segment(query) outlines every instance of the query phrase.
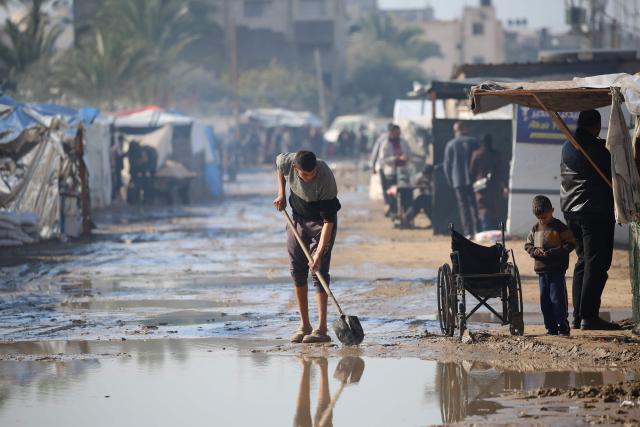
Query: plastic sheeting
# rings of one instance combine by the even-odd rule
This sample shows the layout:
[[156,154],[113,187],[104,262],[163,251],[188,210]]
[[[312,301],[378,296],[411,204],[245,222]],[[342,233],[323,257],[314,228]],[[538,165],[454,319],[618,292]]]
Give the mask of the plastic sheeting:
[[256,123],[265,127],[308,127],[323,128],[322,121],[313,113],[305,111],[294,111],[282,109],[264,109],[248,110],[244,115],[245,120]]
[[62,163],[64,156],[61,143],[61,135],[45,131],[38,132],[30,129],[29,133],[33,138],[29,143],[24,145],[25,149],[13,154],[17,156],[12,174],[4,177],[2,187],[0,191],[0,209],[7,212],[24,213],[34,213],[37,217],[38,237],[45,239],[57,236],[60,232],[60,195],[59,182]]
[[622,97],[618,88],[613,88],[612,93],[612,107],[606,145],[611,154],[612,176],[612,182],[614,197],[615,215],[617,223],[626,224],[640,220],[640,176],[636,167],[632,150],[632,143],[621,106],[622,102]]
[[[63,145],[74,145],[78,125],[88,125],[96,118],[98,111],[94,109],[76,109],[49,104],[23,104],[3,95],[0,99],[0,212],[3,218],[16,217],[21,218],[19,228],[15,223],[11,227],[5,220],[0,235],[1,245],[31,243],[25,236],[47,239],[63,234],[74,236],[79,233],[80,212],[78,200],[80,189],[76,160],[69,157],[66,152],[74,152],[70,147],[65,151]],[[65,230],[65,221],[69,227]]]
[[187,116],[181,114],[166,111],[157,106],[152,105],[133,110],[124,111],[112,114],[115,116],[114,125],[119,128],[153,128],[168,125],[192,125],[193,119]]

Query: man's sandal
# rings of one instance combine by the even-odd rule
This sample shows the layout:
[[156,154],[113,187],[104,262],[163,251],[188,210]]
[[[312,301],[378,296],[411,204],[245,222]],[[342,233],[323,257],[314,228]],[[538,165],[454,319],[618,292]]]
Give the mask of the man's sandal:
[[307,335],[302,339],[302,343],[324,343],[331,342],[331,338],[326,331],[322,331],[314,329],[311,333]]
[[313,331],[310,329],[305,329],[301,327],[294,332],[294,333],[291,337],[290,341],[292,342],[290,343],[301,343],[305,337],[309,335]]

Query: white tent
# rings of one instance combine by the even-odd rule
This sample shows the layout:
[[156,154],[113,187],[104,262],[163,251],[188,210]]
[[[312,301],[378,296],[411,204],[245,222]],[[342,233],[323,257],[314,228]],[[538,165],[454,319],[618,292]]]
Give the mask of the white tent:
[[189,125],[193,123],[193,119],[184,115],[168,112],[156,106],[147,106],[142,108],[134,110],[130,110],[114,114],[114,125],[118,128],[147,128],[158,127],[166,125]]

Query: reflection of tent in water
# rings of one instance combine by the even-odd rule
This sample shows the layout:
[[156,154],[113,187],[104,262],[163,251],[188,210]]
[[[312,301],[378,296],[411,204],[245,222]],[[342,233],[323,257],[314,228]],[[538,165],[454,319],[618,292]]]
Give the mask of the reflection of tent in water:
[[[613,188],[617,222],[622,223],[630,223],[631,235],[631,279],[634,292],[633,304],[635,321],[640,321],[640,292],[638,288],[640,276],[640,228],[637,223],[640,218],[640,178],[637,165],[639,164],[637,140],[640,129],[638,118],[640,114],[640,75],[633,76],[626,74],[614,74],[584,78],[575,78],[571,81],[505,83],[487,82],[473,88],[471,92],[471,105],[475,113],[486,111],[511,103],[544,110],[559,132],[584,155],[594,168],[595,172]],[[608,125],[607,146],[612,156],[613,180],[603,174],[575,140],[570,129],[558,112],[573,112],[605,107],[609,105],[613,106]],[[531,170],[516,160],[512,166],[512,183],[519,175],[528,173],[533,184],[545,178],[545,170],[539,170],[547,165],[554,165],[554,174],[559,175],[557,168],[560,158],[560,148],[556,147],[555,156],[551,157],[548,153],[532,153],[528,156],[535,158],[537,169]],[[634,115],[636,125],[632,142],[620,107],[624,99],[628,112]],[[511,202],[510,223],[517,220],[515,198]],[[559,183],[553,194],[546,194],[557,203]],[[528,192],[542,192],[539,188],[533,187]],[[550,162],[539,161],[541,159],[556,159]],[[528,197],[530,203],[531,193]]]
[[[108,165],[108,136],[96,130],[100,126],[95,120],[99,112],[94,109],[73,109],[50,104],[21,104],[7,97],[0,97],[0,245],[16,245],[65,235],[74,237],[90,231],[90,192],[96,192],[94,207],[105,206],[110,200],[103,195],[110,193],[110,177]],[[94,170],[88,170],[87,165],[91,165]],[[89,181],[91,174],[96,176]]]
[[[118,132],[125,135],[129,141],[138,141],[142,147],[153,147],[157,155],[156,170],[163,169],[163,176],[167,179],[170,172],[180,169],[181,173],[174,177],[178,180],[189,180],[196,177],[191,186],[189,192],[192,197],[201,198],[206,193],[214,197],[222,196],[221,163],[220,147],[214,136],[212,128],[204,123],[182,114],[164,110],[157,106],[150,105],[137,109],[114,113],[114,119],[113,124]],[[192,174],[184,174],[189,170]],[[181,164],[179,168],[175,163]]]

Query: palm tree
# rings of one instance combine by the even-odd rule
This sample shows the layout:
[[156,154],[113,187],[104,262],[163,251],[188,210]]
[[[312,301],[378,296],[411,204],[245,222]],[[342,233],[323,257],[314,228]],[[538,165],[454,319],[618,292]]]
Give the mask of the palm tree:
[[405,54],[418,60],[423,60],[429,57],[437,56],[441,56],[439,45],[436,43],[424,40],[424,35],[422,30],[416,27],[398,28],[389,15],[379,13],[375,13],[363,18],[360,22],[361,31],[373,39],[387,43],[393,48],[405,53]]
[[214,11],[205,0],[105,0],[99,14],[98,23],[104,34],[111,33],[125,40],[127,45],[134,45],[139,50],[138,54],[146,56],[152,71],[149,77],[140,81],[136,87],[139,97],[149,101],[164,103],[169,95],[173,73],[182,53],[193,43],[205,35],[215,26],[209,19],[209,14]]
[[142,80],[152,71],[152,64],[149,58],[138,45],[134,44],[127,45],[118,40],[113,33],[103,33],[99,29],[95,34],[93,39],[84,40],[80,47],[58,63],[58,67],[54,71],[54,75],[58,76],[58,83],[62,89],[73,94],[79,98],[110,110],[114,109],[116,99],[122,99],[131,98],[130,93],[136,81]]
[[61,29],[57,27],[47,28],[48,21],[41,8],[46,0],[33,0],[28,12],[24,18],[17,23],[7,19],[0,38],[0,67],[5,77],[4,83],[15,83],[16,76],[26,71],[31,64],[53,53],[56,40],[61,35]]

